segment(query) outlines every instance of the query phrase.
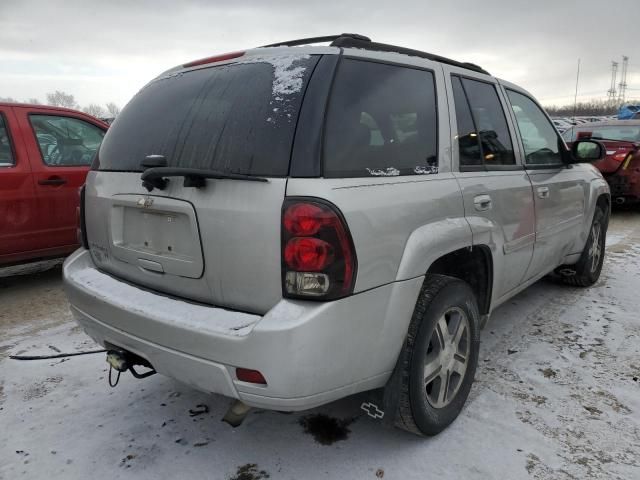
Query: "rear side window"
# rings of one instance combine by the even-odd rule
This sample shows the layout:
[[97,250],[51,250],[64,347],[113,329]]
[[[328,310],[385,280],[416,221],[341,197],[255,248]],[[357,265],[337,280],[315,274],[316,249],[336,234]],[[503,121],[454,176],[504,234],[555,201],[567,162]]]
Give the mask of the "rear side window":
[[[503,109],[494,84],[453,76],[452,81],[456,114],[458,125],[458,142],[461,166],[483,165],[487,167],[502,165],[515,165],[515,160],[512,141]],[[471,130],[470,121],[474,122]]]
[[432,72],[423,70],[345,58],[338,68],[327,113],[323,161],[325,177],[357,177],[407,175],[437,173],[437,118],[435,84]]
[[33,128],[40,150],[43,162],[49,166],[87,166],[91,164],[105,134],[103,130],[85,121],[75,118],[62,116],[31,114],[29,120]]
[[141,171],[141,163],[147,155],[164,155],[169,166],[203,169],[260,176],[287,176],[293,137],[302,98],[309,77],[317,61],[317,56],[292,55],[243,60],[237,63],[169,74],[154,80],[140,91],[122,111],[109,129],[99,153],[99,169],[114,171]]
[[5,122],[4,117],[0,112],[0,168],[5,167],[10,167],[16,164],[13,155],[8,129],[8,127]]

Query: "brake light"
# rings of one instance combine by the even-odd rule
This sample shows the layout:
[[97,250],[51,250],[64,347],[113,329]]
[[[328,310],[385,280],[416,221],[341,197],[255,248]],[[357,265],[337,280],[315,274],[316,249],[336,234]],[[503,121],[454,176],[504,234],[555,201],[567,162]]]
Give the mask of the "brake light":
[[88,249],[88,241],[86,233],[85,208],[85,184],[78,190],[79,198],[79,204],[76,209],[77,229],[76,233],[77,239],[77,243],[81,245],[83,248]]
[[621,162],[625,160],[627,156],[627,152],[625,150],[624,152],[618,153],[613,156],[613,159],[617,161]]
[[284,200],[282,217],[282,268],[283,296],[291,298],[314,298],[320,300],[326,300],[340,298],[353,293],[357,262],[353,242],[345,221],[338,209],[330,203],[317,199],[293,199]]
[[237,51],[210,57],[208,57],[196,60],[183,64],[184,68],[192,67],[212,63],[219,62],[232,59],[237,58],[244,55],[246,51]]

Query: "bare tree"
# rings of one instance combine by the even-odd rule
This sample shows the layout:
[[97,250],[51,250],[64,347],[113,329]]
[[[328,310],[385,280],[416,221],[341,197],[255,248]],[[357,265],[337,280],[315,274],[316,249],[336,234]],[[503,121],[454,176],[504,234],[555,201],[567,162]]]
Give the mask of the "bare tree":
[[100,105],[92,103],[82,108],[82,112],[83,111],[88,114],[97,117],[104,117],[106,116],[106,112]]
[[110,102],[106,104],[106,108],[108,112],[112,117],[116,117],[120,112],[120,108],[114,102]]
[[0,102],[16,103],[18,101],[12,97],[0,97]]
[[40,105],[42,103],[39,100],[39,99],[32,97],[27,100],[27,103],[36,105]]
[[77,106],[74,95],[65,93],[66,92],[56,90],[55,92],[46,94],[48,104],[54,106],[58,106],[70,108],[76,108]]

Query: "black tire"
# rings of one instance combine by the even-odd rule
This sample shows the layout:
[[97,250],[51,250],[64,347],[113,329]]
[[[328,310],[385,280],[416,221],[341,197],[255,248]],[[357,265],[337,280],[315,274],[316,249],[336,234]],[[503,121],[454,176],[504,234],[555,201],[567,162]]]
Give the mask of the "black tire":
[[[608,211],[597,205],[594,216],[586,244],[578,262],[574,265],[567,265],[559,267],[556,271],[560,276],[561,281],[566,284],[574,286],[585,287],[591,286],[597,282],[600,276],[602,269],[605,255],[606,235],[608,224]],[[593,258],[598,251],[597,259]]]
[[[414,311],[405,342],[397,366],[399,395],[394,420],[395,426],[418,435],[436,435],[454,421],[462,409],[470,391],[474,378],[478,360],[479,340],[479,315],[476,298],[468,284],[456,278],[440,275],[428,275],[424,283]],[[454,388],[449,403],[440,407],[434,406],[435,389],[437,384],[442,385],[442,379],[429,382],[424,377],[429,367],[425,364],[430,356],[434,358],[451,357],[451,348],[459,350],[467,341],[469,348],[465,363],[466,369],[462,376],[453,369],[441,367],[440,372],[446,372],[447,381],[445,391]],[[467,322],[466,339],[463,334],[456,346],[440,350],[441,355],[434,353],[437,345],[446,343],[438,332],[442,331],[440,322],[444,317],[447,327],[450,341],[449,345],[455,345],[456,324],[464,321],[462,314],[466,315]],[[460,362],[459,357],[454,356],[453,362]],[[453,316],[460,316],[454,325]],[[450,328],[454,329],[453,336]]]

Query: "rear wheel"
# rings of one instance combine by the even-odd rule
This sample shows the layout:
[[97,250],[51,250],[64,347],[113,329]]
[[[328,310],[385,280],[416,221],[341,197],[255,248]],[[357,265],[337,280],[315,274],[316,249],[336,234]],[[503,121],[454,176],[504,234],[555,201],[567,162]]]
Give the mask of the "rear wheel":
[[562,266],[556,270],[561,276],[562,281],[567,284],[576,286],[587,287],[596,283],[599,278],[604,262],[606,239],[606,235],[608,224],[608,217],[603,208],[597,205],[594,213],[594,217],[586,244],[579,260],[575,265]]
[[448,426],[460,413],[471,388],[477,364],[479,343],[479,316],[476,299],[470,287],[464,282],[456,278],[440,275],[429,275],[426,279],[416,306],[399,362],[400,388],[398,405],[395,418],[396,427],[421,435],[435,435]]

